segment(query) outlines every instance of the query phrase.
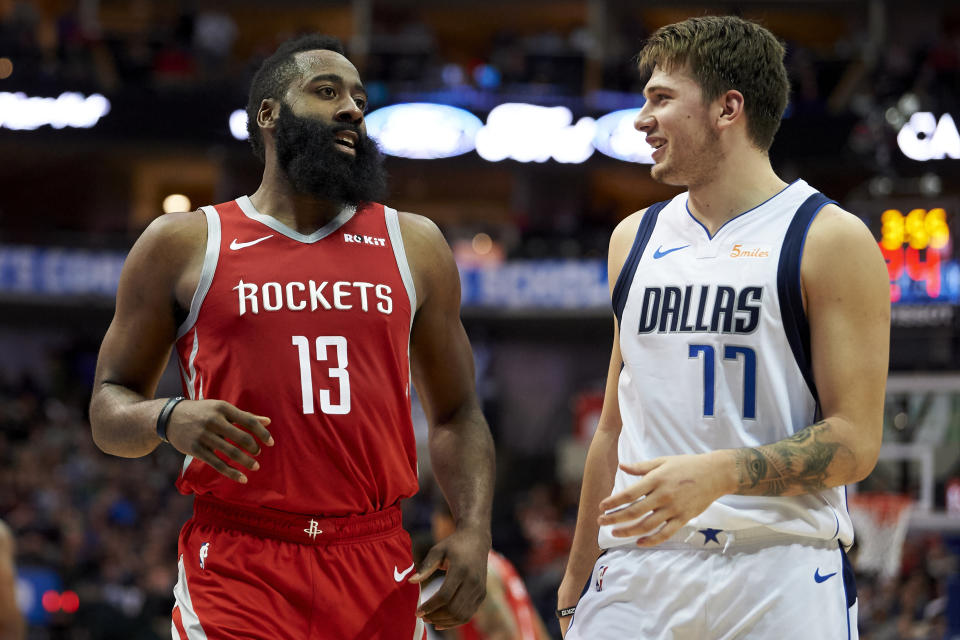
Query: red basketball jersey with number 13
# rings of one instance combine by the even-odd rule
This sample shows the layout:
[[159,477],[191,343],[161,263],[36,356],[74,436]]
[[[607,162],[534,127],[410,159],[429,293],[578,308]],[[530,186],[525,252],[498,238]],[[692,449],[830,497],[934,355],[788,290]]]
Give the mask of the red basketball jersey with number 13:
[[179,329],[176,347],[185,395],[192,399],[223,399],[246,411],[271,418],[269,428],[276,446],[262,448],[259,471],[248,471],[246,485],[228,479],[200,461],[188,456],[176,485],[182,493],[208,494],[223,500],[297,513],[330,516],[367,513],[384,508],[417,492],[416,451],[410,410],[409,341],[415,294],[395,211],[376,203],[346,210],[318,231],[306,236],[263,214],[246,197],[202,210],[207,220],[208,235],[203,270],[188,317]]

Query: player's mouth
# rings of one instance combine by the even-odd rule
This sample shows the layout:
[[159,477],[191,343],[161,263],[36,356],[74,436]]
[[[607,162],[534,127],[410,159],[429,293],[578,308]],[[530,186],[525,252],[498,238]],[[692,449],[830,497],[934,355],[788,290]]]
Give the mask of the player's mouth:
[[656,162],[662,159],[665,154],[664,149],[667,143],[665,139],[654,137],[647,137],[646,142],[653,150],[650,157]]
[[334,142],[342,151],[350,155],[355,156],[356,154],[356,147],[359,141],[359,137],[357,133],[349,130],[343,130],[336,132]]

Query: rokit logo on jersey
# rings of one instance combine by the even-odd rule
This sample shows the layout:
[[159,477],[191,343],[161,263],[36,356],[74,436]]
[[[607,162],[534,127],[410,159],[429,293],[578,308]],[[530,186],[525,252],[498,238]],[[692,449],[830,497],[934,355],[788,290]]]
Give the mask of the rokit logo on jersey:
[[749,334],[756,330],[759,323],[763,291],[762,286],[749,286],[738,290],[731,286],[702,285],[698,287],[687,285],[685,286],[646,287],[643,292],[638,332],[642,334],[649,333],[698,333]]
[[729,254],[729,257],[734,258],[767,258],[770,254],[769,248],[765,247],[750,246],[746,246],[742,244],[735,244],[732,248]]
[[240,317],[248,312],[257,314],[261,311],[277,311],[285,308],[291,311],[314,311],[318,309],[347,311],[355,309],[365,312],[375,310],[387,316],[393,312],[392,289],[389,285],[363,282],[337,281],[332,283],[327,281],[289,282],[283,284],[276,282],[257,284],[245,282],[241,279],[233,289],[238,292],[238,305]]
[[345,243],[352,243],[384,247],[386,246],[386,239],[384,238],[355,234],[343,233]]

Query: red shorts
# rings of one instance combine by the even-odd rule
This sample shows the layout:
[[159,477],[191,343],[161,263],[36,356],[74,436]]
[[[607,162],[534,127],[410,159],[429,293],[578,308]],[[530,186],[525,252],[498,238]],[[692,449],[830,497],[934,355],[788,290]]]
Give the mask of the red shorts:
[[179,537],[179,578],[174,591],[176,602],[173,611],[173,639],[187,640],[358,640],[372,638],[388,640],[420,640],[426,636],[422,622],[415,615],[420,587],[407,581],[413,566],[410,537],[402,528],[400,509],[396,506],[373,514],[340,518],[313,518],[239,506],[197,496],[193,516],[184,526]]

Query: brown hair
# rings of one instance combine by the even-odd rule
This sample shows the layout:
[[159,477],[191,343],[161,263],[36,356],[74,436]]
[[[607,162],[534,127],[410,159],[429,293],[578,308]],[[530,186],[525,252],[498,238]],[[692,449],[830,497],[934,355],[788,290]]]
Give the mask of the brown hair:
[[707,16],[692,18],[662,27],[653,33],[637,56],[638,66],[642,74],[650,75],[655,65],[668,72],[686,68],[701,88],[704,101],[710,102],[732,88],[744,95],[748,133],[752,142],[765,151],[769,150],[787,104],[789,82],[783,60],[785,53],[784,44],[767,29],[755,23],[732,16]]

